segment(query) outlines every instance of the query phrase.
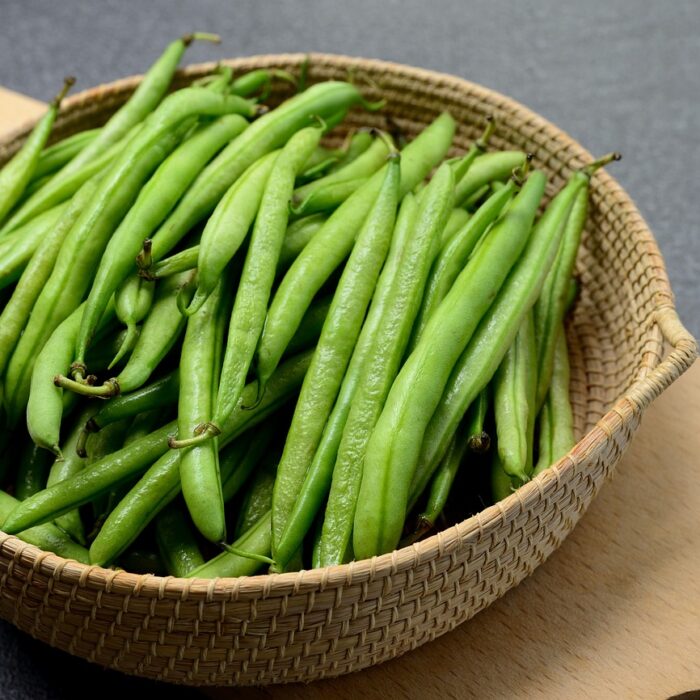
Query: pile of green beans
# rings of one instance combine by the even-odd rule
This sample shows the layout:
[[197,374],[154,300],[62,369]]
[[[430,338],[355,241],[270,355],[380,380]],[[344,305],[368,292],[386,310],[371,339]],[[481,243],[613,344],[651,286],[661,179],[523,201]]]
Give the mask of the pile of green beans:
[[[595,170],[620,157],[612,153],[575,172],[555,197],[545,201],[546,175],[525,152],[490,150],[490,137],[500,126],[490,118],[466,154],[447,159],[458,124],[444,112],[409,143],[398,133],[351,131],[340,148],[326,148],[323,139],[354,108],[375,109],[349,81],[307,82],[281,71],[259,70],[235,77],[225,65],[185,88],[168,93],[178,62],[192,39],[217,40],[213,34],[191,34],[170,44],[131,97],[104,126],[47,145],[69,79],[17,154],[0,171],[0,413],[0,528],[34,545],[82,562],[183,577],[239,576],[335,565],[392,551],[500,500],[563,458],[575,443],[565,319],[576,298],[575,261],[587,215],[589,181]],[[276,79],[297,92],[273,109],[262,104]]]

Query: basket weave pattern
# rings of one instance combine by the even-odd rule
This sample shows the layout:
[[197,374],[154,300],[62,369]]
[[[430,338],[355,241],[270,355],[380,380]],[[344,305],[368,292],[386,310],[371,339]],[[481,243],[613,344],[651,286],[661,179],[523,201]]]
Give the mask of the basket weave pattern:
[[[629,197],[606,172],[598,172],[592,180],[590,218],[576,266],[583,290],[568,328],[572,370],[571,390],[578,444],[559,463],[502,502],[422,542],[381,557],[327,569],[238,579],[196,580],[137,575],[81,565],[49,554],[0,532],[0,615],[41,640],[94,662],[147,677],[190,684],[249,684],[318,679],[364,668],[406,652],[446,632],[476,614],[526,577],[554,551],[571,531],[617,463],[637,427],[644,408],[694,362],[696,344],[678,320],[663,262],[651,233]],[[549,176],[548,195],[559,189],[573,169],[591,160],[587,152],[557,128],[509,98],[458,78],[384,62],[312,53],[309,76],[313,81],[346,78],[350,69],[360,83],[367,77],[366,96],[388,100],[381,113],[352,112],[346,126],[397,127],[410,138],[446,108],[459,123],[454,152],[462,151],[481,130],[485,116],[492,113],[500,124],[492,145],[529,150]],[[130,78],[84,92],[66,101],[55,130],[56,139],[103,123],[133,90],[139,78]],[[298,72],[303,55],[260,56],[226,62],[237,72],[260,67],[276,67]],[[0,143],[0,163],[21,145],[26,129]],[[212,70],[215,64],[202,64],[180,72],[177,83],[183,84]],[[279,84],[273,103],[290,94]]]

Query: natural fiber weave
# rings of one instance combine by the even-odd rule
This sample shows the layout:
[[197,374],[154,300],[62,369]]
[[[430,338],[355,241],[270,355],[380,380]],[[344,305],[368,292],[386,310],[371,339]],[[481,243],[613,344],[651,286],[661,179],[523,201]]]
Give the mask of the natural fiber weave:
[[[592,179],[590,220],[576,267],[583,289],[568,329],[572,358],[572,398],[579,443],[563,460],[502,502],[422,542],[382,557],[331,568],[283,575],[213,580],[191,580],[134,575],[70,562],[0,533],[0,615],[39,639],[84,658],[137,675],[190,684],[251,684],[318,679],[357,670],[390,659],[437,637],[476,614],[526,577],[553,552],[571,531],[619,459],[649,403],[694,362],[697,345],[678,320],[664,265],[653,237],[630,198],[605,171]],[[310,79],[346,78],[350,69],[360,84],[366,76],[368,98],[385,97],[388,105],[379,113],[354,112],[348,125],[397,126],[410,137],[446,108],[459,121],[455,149],[462,151],[481,130],[485,116],[492,113],[500,123],[494,147],[518,147],[534,153],[536,166],[548,171],[549,194],[560,188],[572,169],[589,161],[591,156],[563,132],[519,104],[499,94],[458,78],[384,62],[311,54]],[[56,138],[100,124],[130,95],[139,78],[130,78],[68,98],[56,126]],[[260,67],[276,67],[298,72],[304,55],[278,55],[227,61],[238,72]],[[0,163],[12,154],[26,134],[26,130],[0,143]],[[177,79],[181,85],[214,69],[214,64],[189,67]]]

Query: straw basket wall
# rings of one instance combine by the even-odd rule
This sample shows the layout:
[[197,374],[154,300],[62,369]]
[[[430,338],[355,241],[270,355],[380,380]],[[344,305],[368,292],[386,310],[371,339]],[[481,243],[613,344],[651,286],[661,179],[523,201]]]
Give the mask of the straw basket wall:
[[[260,684],[335,676],[385,661],[430,641],[472,617],[526,577],[562,543],[611,473],[638,425],[644,409],[694,361],[696,344],[678,320],[664,265],[654,239],[630,198],[605,171],[593,177],[590,218],[576,268],[583,288],[568,329],[572,358],[572,397],[579,444],[555,466],[500,503],[424,541],[384,556],[328,569],[236,579],[194,580],[135,575],[70,562],[0,533],[0,615],[37,638],[89,660],[133,674],[188,684]],[[346,125],[387,126],[387,116],[410,138],[446,108],[459,123],[454,149],[462,151],[481,130],[485,115],[494,114],[500,124],[493,146],[520,148],[534,153],[536,166],[548,171],[550,196],[576,167],[590,161],[590,155],[563,132],[519,104],[495,92],[454,77],[384,62],[318,54],[311,55],[310,80],[346,78],[350,69],[359,82],[366,78],[368,98],[384,97],[388,103],[380,113],[353,112]],[[138,76],[89,90],[67,100],[56,128],[57,138],[103,123],[138,85]],[[303,55],[274,55],[227,61],[238,72],[260,67],[276,67],[298,72]],[[20,144],[26,130],[0,142],[0,163],[7,159]],[[192,66],[178,75],[180,85],[213,70],[214,64]],[[282,91],[271,98],[274,103],[286,96]]]

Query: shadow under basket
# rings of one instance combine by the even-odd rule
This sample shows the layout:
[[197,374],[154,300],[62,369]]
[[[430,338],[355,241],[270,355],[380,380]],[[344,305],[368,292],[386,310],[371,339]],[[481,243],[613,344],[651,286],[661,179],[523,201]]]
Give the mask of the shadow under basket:
[[[138,575],[82,565],[43,551],[0,532],[0,615],[38,639],[93,662],[139,676],[194,685],[259,684],[320,679],[362,669],[394,657],[434,639],[475,615],[525,578],[555,550],[574,527],[624,452],[647,405],[693,363],[697,345],[678,320],[663,261],[653,237],[627,193],[603,170],[592,178],[590,215],[577,262],[581,293],[567,328],[572,363],[571,394],[578,444],[557,464],[501,502],[423,541],[383,556],[336,567],[278,575],[208,580]],[[309,80],[346,79],[351,71],[369,99],[386,98],[386,106],[378,112],[353,111],[337,133],[355,126],[398,126],[410,139],[445,109],[459,123],[453,152],[462,152],[481,131],[486,115],[495,115],[499,125],[491,145],[496,148],[518,148],[534,153],[534,164],[548,173],[548,196],[559,189],[573,170],[591,161],[591,155],[559,129],[511,99],[456,77],[379,61],[311,53]],[[66,100],[55,128],[54,139],[102,124],[127,99],[141,79],[135,76],[89,90]],[[304,55],[266,55],[224,62],[238,73],[260,67],[282,68],[298,75]],[[201,64],[180,71],[176,82],[180,86],[215,69],[215,64]],[[20,146],[27,129],[0,141],[0,164]],[[270,99],[273,105],[290,94],[290,86],[280,81]]]

